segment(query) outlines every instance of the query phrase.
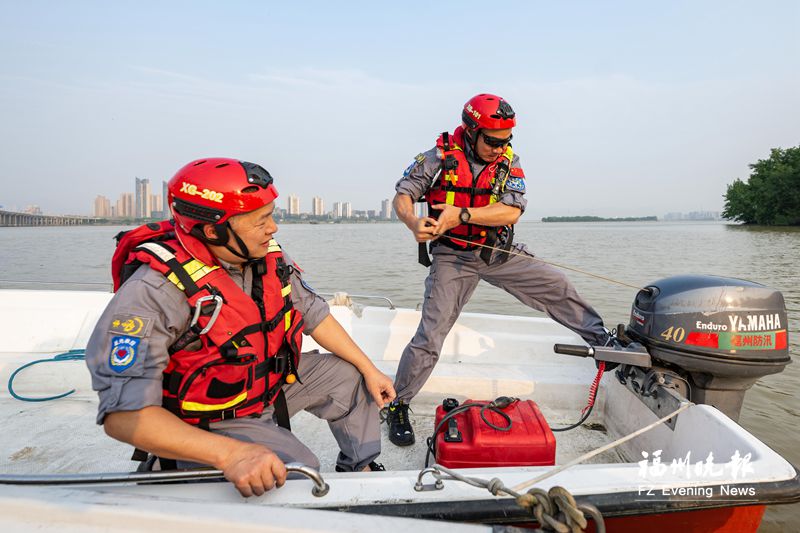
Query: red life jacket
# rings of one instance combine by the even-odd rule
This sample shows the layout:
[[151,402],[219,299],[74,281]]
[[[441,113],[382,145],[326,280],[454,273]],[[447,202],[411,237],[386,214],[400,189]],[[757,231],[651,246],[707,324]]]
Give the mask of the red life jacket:
[[[435,204],[447,204],[459,207],[481,207],[497,202],[505,188],[506,181],[511,173],[511,166],[513,159],[513,149],[508,145],[505,152],[493,162],[485,166],[478,176],[474,176],[463,149],[465,143],[463,126],[459,126],[451,136],[448,132],[443,132],[436,142],[438,154],[442,161],[442,171],[425,196],[432,218],[438,218],[440,211],[432,208]],[[495,231],[503,233],[507,228],[495,228],[474,224],[460,224],[447,232],[438,240],[444,244],[460,249],[473,249],[486,242],[487,235]]]
[[143,263],[161,273],[186,295],[190,312],[194,313],[191,327],[169,348],[170,360],[163,374],[163,406],[188,423],[205,425],[219,420],[260,414],[266,406],[272,403],[285,380],[294,381],[301,350],[303,323],[302,315],[292,306],[290,276],[292,267],[287,264],[278,243],[271,240],[266,258],[247,266],[253,269],[253,287],[250,296],[243,291],[200,240],[182,233],[177,236],[170,221],[142,226],[118,237],[119,245],[112,261],[115,291],[132,271]]

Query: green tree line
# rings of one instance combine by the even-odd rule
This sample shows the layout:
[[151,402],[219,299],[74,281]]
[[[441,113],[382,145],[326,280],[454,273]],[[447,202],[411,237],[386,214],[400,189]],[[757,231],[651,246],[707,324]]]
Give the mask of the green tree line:
[[747,182],[737,179],[728,186],[725,196],[725,206],[722,214],[724,218],[750,224],[769,225],[800,225],[800,146],[785,149],[777,148],[772,150],[769,158],[750,165],[751,173]]

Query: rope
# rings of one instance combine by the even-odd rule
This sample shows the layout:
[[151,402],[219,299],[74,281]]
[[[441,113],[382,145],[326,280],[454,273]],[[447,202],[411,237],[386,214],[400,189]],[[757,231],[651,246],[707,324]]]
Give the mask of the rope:
[[[430,473],[438,480],[454,480],[463,482],[475,487],[487,489],[495,496],[502,493],[513,496],[520,506],[530,509],[541,526],[563,533],[581,532],[586,526],[585,515],[587,514],[595,520],[598,533],[605,532],[602,516],[597,508],[589,504],[576,505],[575,500],[564,487],[553,486],[549,492],[533,487],[524,495],[517,492],[523,490],[593,457],[618,446],[656,427],[694,405],[690,402],[683,402],[679,408],[658,420],[606,445],[602,446],[548,472],[510,488],[506,487],[498,477],[488,480],[466,476],[437,464],[422,470],[419,475],[418,486],[425,473]],[[560,513],[556,512],[556,508],[561,509]]]
[[571,493],[562,486],[554,486],[547,492],[538,488],[531,489],[525,494],[517,498],[517,503],[521,506],[528,509],[545,531],[555,531],[559,533],[576,533],[584,531],[588,524],[586,517],[587,513],[595,522],[595,529],[597,533],[605,533],[604,519],[597,508],[590,504],[578,505]]
[[81,360],[85,359],[85,349],[77,349],[56,355],[52,358],[35,360],[25,364],[18,368],[10,375],[7,386],[9,392],[11,396],[20,401],[35,402],[41,402],[54,400],[63,398],[74,393],[75,389],[56,395],[47,397],[35,398],[25,397],[18,394],[13,390],[13,382],[16,376],[23,370],[29,367],[40,363],[77,360]]
[[515,256],[520,256],[532,260],[537,261],[560,268],[576,272],[612,283],[618,284],[638,291],[643,289],[640,287],[610,278],[606,277],[576,268],[561,264],[541,259],[532,255],[527,254],[504,249],[499,247],[476,243],[460,238],[447,235],[448,239],[460,241],[475,246],[485,248]]
[[539,488],[533,488],[523,495],[505,486],[499,478],[493,478],[488,480],[466,476],[437,464],[423,471],[429,472],[438,480],[454,480],[463,482],[474,487],[486,489],[494,495],[504,494],[514,497],[518,505],[528,510],[536,519],[544,531],[555,531],[561,533],[577,533],[585,530],[588,524],[587,515],[594,520],[597,533],[605,533],[604,519],[598,509],[590,504],[584,504],[578,505],[574,498],[566,488],[559,486],[554,486],[547,492]]
[[573,466],[620,445],[656,427],[695,404],[688,402],[684,402],[679,408],[666,416],[628,435],[585,454],[569,462],[530,480],[523,482],[511,488],[514,490],[519,491],[553,476]]

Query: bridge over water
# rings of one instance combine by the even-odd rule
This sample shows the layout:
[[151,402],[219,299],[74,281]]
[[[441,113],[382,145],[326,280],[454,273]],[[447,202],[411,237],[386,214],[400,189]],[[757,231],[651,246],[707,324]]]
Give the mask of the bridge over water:
[[39,226],[59,226],[92,225],[106,223],[105,219],[101,219],[93,217],[74,215],[61,216],[53,215],[40,215],[0,210],[0,227]]

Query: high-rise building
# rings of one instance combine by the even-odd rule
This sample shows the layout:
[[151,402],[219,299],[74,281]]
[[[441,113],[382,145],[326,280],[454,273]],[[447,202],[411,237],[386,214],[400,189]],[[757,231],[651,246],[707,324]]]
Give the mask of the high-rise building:
[[133,218],[135,211],[134,193],[126,192],[121,194],[116,203],[116,216],[119,218]]
[[352,218],[353,214],[352,211],[352,207],[350,202],[344,202],[342,206],[342,214],[343,218]]
[[170,218],[170,210],[168,200],[168,187],[167,182],[162,180],[162,209],[164,212],[163,218]]
[[339,202],[335,202],[334,201],[332,214],[334,218],[342,218],[343,216],[343,203]]
[[162,196],[159,194],[151,194],[151,216],[161,218],[165,218],[163,211],[163,207]]
[[312,200],[312,214],[315,216],[320,216],[324,215],[324,203],[322,198],[315,196]]
[[149,179],[145,179],[135,178],[135,218],[150,218],[152,209],[151,202],[151,196],[150,183]]
[[111,209],[110,200],[102,195],[98,195],[95,199],[94,204],[94,216],[100,218],[109,218],[111,215]]
[[381,219],[390,219],[392,212],[392,205],[390,200],[384,199],[381,204]]
[[288,215],[293,216],[299,216],[300,212],[300,198],[296,195],[290,194],[287,199],[287,207]]

